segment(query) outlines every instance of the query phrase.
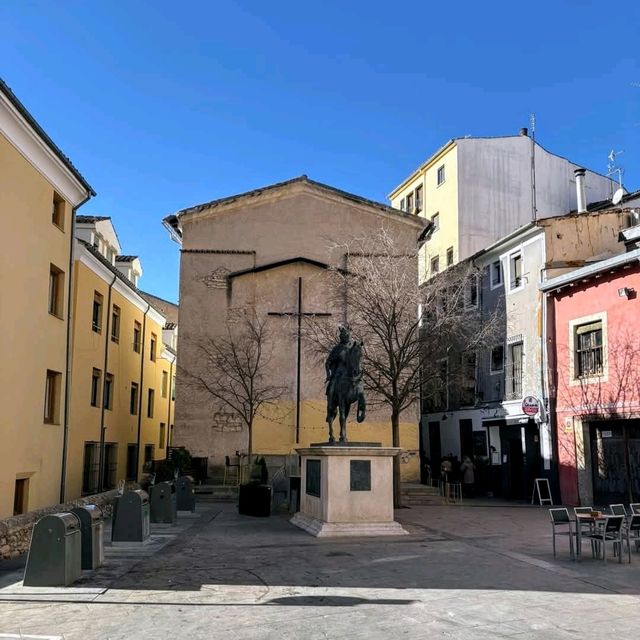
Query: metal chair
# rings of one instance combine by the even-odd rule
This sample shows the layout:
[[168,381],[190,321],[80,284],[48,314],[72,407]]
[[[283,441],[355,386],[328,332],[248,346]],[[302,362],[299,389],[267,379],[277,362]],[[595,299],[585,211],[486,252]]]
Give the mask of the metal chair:
[[606,546],[607,542],[613,543],[614,557],[617,551],[619,564],[622,562],[623,526],[625,516],[619,515],[614,516],[606,516],[603,526],[590,533],[585,536],[593,540],[596,544],[596,548],[599,556],[600,545],[602,548],[602,552],[603,562],[606,563]]
[[624,506],[624,504],[611,504],[613,505],[609,505],[609,507],[611,514],[617,516],[621,516],[619,515],[626,517],[628,514]]
[[240,480],[240,463],[232,464],[231,463],[229,455],[225,455],[225,469],[223,482],[223,486],[226,486],[227,478],[228,473],[235,472],[235,485],[238,485]]
[[623,531],[625,537],[627,542],[627,547],[629,560],[629,564],[631,561],[631,541],[633,541],[635,546],[636,552],[640,551],[640,514],[634,514],[629,517]]
[[[582,514],[585,515],[590,515],[593,510],[592,506],[587,506],[583,507],[574,507],[574,514],[576,517],[576,545],[578,545],[578,539],[577,530],[580,526],[580,530],[581,538],[585,532],[588,534],[593,532],[595,528],[595,523],[592,521],[583,522],[577,516]],[[580,538],[580,546],[575,549],[578,556],[581,556],[582,552],[581,546],[582,540]],[[591,540],[592,554],[595,557],[595,543]]]
[[[569,511],[565,508],[554,508],[549,510],[552,527],[553,545],[553,554],[556,558],[556,536],[569,536],[570,554],[572,559],[575,558],[573,541],[574,533],[572,527],[573,523],[569,516]],[[568,530],[563,530],[557,531],[556,528],[563,528],[568,526]]]
[[631,514],[640,514],[640,503],[632,503],[629,505]]

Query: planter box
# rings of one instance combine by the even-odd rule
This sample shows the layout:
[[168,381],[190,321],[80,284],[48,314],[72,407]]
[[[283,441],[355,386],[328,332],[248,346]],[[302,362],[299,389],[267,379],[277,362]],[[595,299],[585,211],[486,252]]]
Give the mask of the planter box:
[[271,507],[272,489],[270,485],[252,484],[248,484],[239,486],[239,514],[257,517],[267,517],[271,515]]

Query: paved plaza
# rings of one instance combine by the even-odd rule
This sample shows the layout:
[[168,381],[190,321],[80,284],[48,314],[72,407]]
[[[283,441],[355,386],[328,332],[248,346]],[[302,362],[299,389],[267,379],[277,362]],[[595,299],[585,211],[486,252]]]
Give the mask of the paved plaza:
[[425,506],[399,510],[396,516],[411,535],[386,539],[316,539],[293,527],[283,515],[261,520],[240,516],[232,504],[200,503],[196,514],[181,518],[178,525],[152,525],[152,543],[143,547],[106,547],[106,566],[96,572],[84,574],[81,581],[66,589],[21,587],[19,569],[0,565],[0,637],[43,637],[70,640],[117,639],[249,639],[496,638],[637,638],[640,627],[640,554],[633,554],[632,564],[595,561],[588,553],[580,564],[570,560],[565,539],[560,540],[558,559],[553,559],[547,509],[510,506]]

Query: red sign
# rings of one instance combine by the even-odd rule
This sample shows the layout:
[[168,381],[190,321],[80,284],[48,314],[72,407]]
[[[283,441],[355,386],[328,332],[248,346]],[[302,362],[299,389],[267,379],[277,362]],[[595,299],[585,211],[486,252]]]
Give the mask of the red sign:
[[522,410],[525,415],[531,416],[535,416],[539,411],[539,402],[537,398],[533,396],[528,396],[523,399],[522,404]]

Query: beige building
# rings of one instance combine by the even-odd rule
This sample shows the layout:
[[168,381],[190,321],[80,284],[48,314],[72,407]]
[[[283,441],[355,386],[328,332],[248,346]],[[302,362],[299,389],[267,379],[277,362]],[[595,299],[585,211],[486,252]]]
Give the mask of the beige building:
[[[526,129],[522,129],[520,135],[496,137],[468,137],[452,139],[432,155],[396,187],[389,195],[392,207],[429,219],[433,222],[433,230],[421,251],[419,269],[422,280],[476,253],[530,221],[578,209],[574,171],[580,166],[548,151],[529,137]],[[617,186],[612,180],[595,172],[586,170],[584,180],[587,203],[610,199]]]
[[0,373],[0,438],[0,518],[57,503],[61,495],[61,473],[65,438],[69,425],[67,386],[70,356],[69,296],[72,266],[71,255],[74,232],[74,211],[95,194],[90,186],[4,83],[0,80],[0,212],[5,240],[0,258],[0,348],[5,355],[6,365]]
[[[198,356],[197,343],[222,331],[229,313],[251,306],[261,318],[266,317],[274,344],[271,366],[274,378],[288,389],[276,419],[258,418],[254,428],[253,453],[270,456],[296,456],[295,448],[327,440],[324,371],[301,344],[301,360],[298,367],[295,325],[298,312],[332,314],[328,321],[337,326],[344,317],[344,309],[329,308],[326,298],[326,267],[344,265],[345,256],[331,244],[341,239],[367,236],[384,226],[409,250],[414,250],[425,223],[414,216],[313,181],[303,177],[186,209],[164,220],[174,238],[182,244],[180,283],[180,368],[188,369]],[[179,372],[177,382],[175,445],[185,445],[193,455],[209,457],[210,466],[223,465],[225,457],[247,449],[247,435],[238,417],[216,406],[208,395],[186,384]],[[390,413],[384,409],[368,411],[366,422],[349,424],[349,440],[391,443]],[[417,408],[402,415],[401,444],[406,451],[402,467],[404,479],[418,478]]]

